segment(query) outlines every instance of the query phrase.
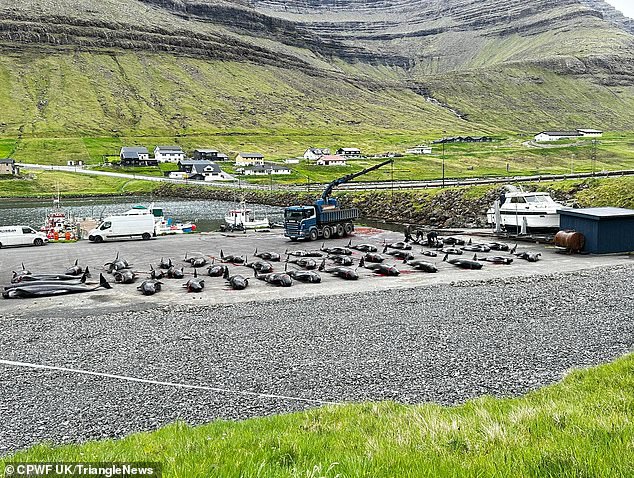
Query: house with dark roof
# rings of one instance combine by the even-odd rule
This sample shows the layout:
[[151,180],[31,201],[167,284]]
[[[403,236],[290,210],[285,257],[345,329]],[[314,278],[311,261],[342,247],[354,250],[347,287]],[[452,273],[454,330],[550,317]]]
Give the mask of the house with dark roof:
[[15,165],[15,160],[8,158],[0,159],[0,175],[19,175],[19,167]]
[[239,152],[235,159],[235,166],[242,166],[263,165],[264,163],[264,155],[257,153],[253,153]]
[[555,141],[563,139],[577,138],[582,136],[582,134],[576,130],[574,131],[544,131],[539,133],[534,137],[535,141]]
[[314,161],[318,159],[322,156],[330,155],[331,153],[329,148],[316,148],[312,147],[307,149],[303,156],[305,160]]
[[185,159],[185,153],[180,146],[157,146],[154,150],[154,157],[158,162],[165,163],[169,162],[174,163]]
[[217,150],[213,149],[196,149],[193,153],[193,160],[202,160],[215,162],[218,161],[226,161],[230,159],[226,154],[222,153]]
[[264,163],[250,166],[243,167],[238,169],[237,172],[244,175],[288,175],[292,173],[291,169],[285,166],[277,164],[271,163]]
[[231,181],[235,179],[230,175],[222,170],[218,164],[209,161],[197,160],[183,160],[178,162],[179,171],[170,173],[169,177],[177,179],[186,179],[204,181]]
[[340,155],[345,157],[348,158],[361,158],[362,153],[360,149],[356,148],[341,148],[336,151],[336,155]]
[[121,147],[120,154],[121,166],[131,167],[148,166],[157,166],[158,164],[155,159],[150,159],[148,150],[144,147],[138,147]]

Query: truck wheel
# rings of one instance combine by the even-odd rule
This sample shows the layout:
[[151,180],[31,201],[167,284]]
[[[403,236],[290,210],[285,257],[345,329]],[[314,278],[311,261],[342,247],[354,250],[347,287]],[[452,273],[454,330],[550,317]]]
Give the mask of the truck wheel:
[[2,243],[0,243],[0,250],[2,247]]
[[314,241],[318,239],[318,232],[316,229],[312,229],[309,234],[309,239],[310,241]]
[[94,237],[94,242],[97,243],[102,243],[103,241],[103,237],[99,235],[95,236]]
[[346,235],[348,235],[352,233],[354,229],[354,227],[352,223],[346,223],[344,226],[344,231]]
[[327,226],[323,228],[322,235],[323,233],[323,238],[326,239],[326,240],[331,238],[332,232],[330,228],[330,227]]
[[336,235],[339,237],[344,237],[345,234],[344,227],[340,222],[336,227]]
[[43,246],[44,243],[42,239],[40,238],[36,238],[34,241],[34,245],[37,246]]
[[152,235],[146,232],[142,234],[142,238],[143,240],[147,240],[151,239]]

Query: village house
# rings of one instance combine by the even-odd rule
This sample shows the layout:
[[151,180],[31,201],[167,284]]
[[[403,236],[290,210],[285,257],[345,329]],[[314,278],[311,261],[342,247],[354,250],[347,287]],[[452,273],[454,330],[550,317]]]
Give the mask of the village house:
[[185,153],[180,146],[157,146],[154,150],[154,157],[158,162],[165,163],[176,163],[180,161],[185,159]]
[[121,166],[130,167],[153,166],[157,166],[158,162],[154,159],[150,159],[148,150],[144,147],[122,147],[120,151],[120,162]]
[[336,155],[340,155],[345,157],[348,158],[361,158],[361,150],[356,148],[341,148],[336,151]]
[[283,161],[285,162],[283,163],[288,164],[299,164],[300,162],[300,158],[289,158]]
[[236,179],[222,170],[219,165],[210,161],[198,160],[183,160],[178,162],[179,171],[169,173],[169,177],[173,179],[186,179],[202,181],[230,181]]
[[238,173],[248,176],[251,175],[288,175],[292,173],[291,169],[290,169],[285,166],[272,163],[265,163],[261,164],[258,164],[251,166],[244,167],[237,170]]
[[0,159],[0,175],[19,175],[19,167],[15,165],[15,160],[7,158],[5,159]]
[[229,157],[225,154],[213,149],[196,149],[193,153],[193,160],[204,160],[213,162],[220,161],[228,161]]
[[428,146],[420,145],[416,146],[416,147],[406,150],[406,153],[409,154],[421,155],[432,154],[432,147]]
[[315,164],[319,166],[347,166],[347,161],[345,157],[338,155],[325,155],[316,160]]
[[321,156],[330,155],[330,149],[326,148],[313,148],[311,147],[305,151],[304,156],[303,154],[304,159],[311,161],[314,161],[320,158]]
[[535,141],[541,142],[542,141],[555,141],[563,139],[577,138],[583,136],[577,131],[544,131],[539,133],[534,137]]
[[600,130],[590,129],[577,129],[578,132],[584,137],[602,137],[603,133],[604,132]]
[[264,163],[264,156],[259,153],[249,153],[239,152],[235,159],[235,166],[242,166],[263,165]]

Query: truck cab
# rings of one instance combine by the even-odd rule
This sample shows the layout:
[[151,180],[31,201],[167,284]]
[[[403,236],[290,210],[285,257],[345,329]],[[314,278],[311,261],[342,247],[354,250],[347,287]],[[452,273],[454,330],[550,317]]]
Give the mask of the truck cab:
[[293,206],[285,209],[284,215],[285,221],[285,236],[291,238],[291,240],[308,239],[315,240],[318,236],[316,211],[314,206]]

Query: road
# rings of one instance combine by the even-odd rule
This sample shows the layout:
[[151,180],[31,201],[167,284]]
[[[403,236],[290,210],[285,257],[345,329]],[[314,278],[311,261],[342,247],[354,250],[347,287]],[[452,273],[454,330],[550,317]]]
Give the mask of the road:
[[[362,182],[352,182],[339,185],[338,190],[379,190],[402,189],[421,189],[443,187],[501,184],[528,182],[555,181],[596,177],[606,177],[629,176],[634,175],[634,170],[618,170],[616,171],[602,171],[594,173],[583,173],[552,175],[543,175],[478,178],[454,178],[425,180]],[[163,177],[150,176],[93,170],[79,167],[44,165],[21,163],[20,168],[58,171],[103,176],[177,184],[184,184],[204,186],[268,190],[270,185],[253,184],[240,180],[231,182],[211,181],[213,182],[174,179]],[[280,189],[293,191],[310,189],[311,190],[323,190],[327,185],[322,183],[288,185],[274,184],[272,189]]]

